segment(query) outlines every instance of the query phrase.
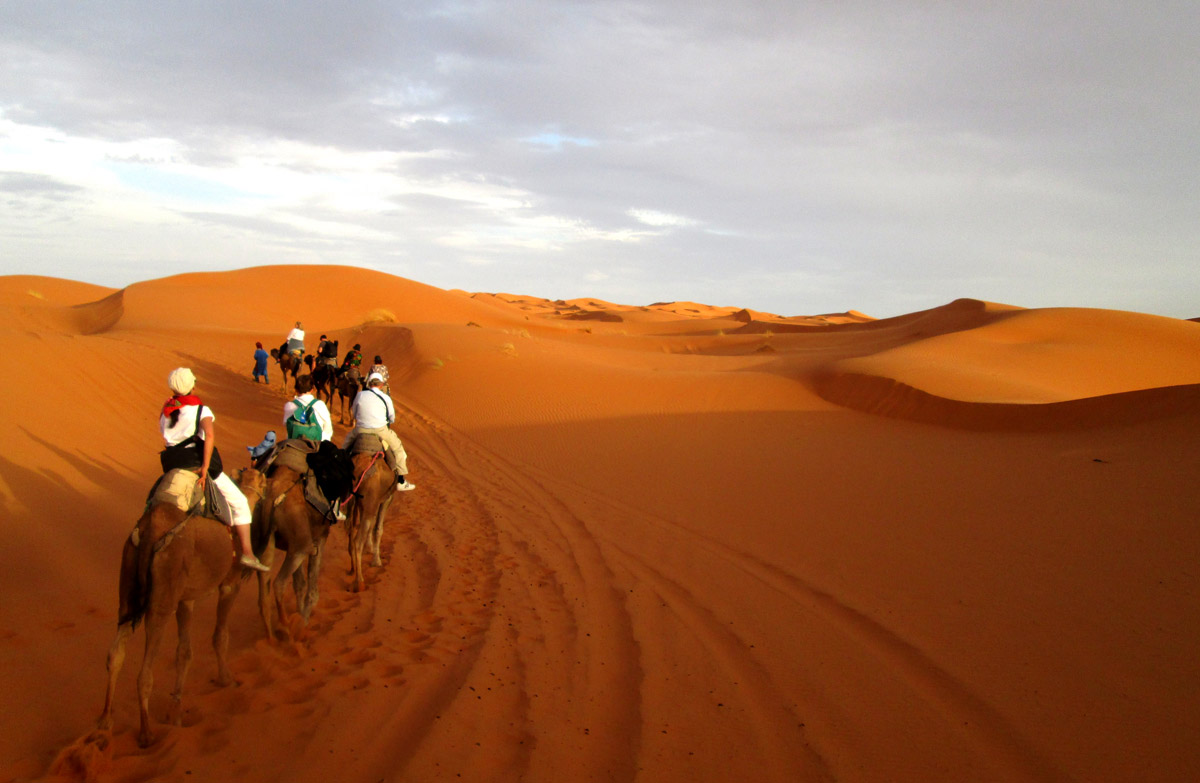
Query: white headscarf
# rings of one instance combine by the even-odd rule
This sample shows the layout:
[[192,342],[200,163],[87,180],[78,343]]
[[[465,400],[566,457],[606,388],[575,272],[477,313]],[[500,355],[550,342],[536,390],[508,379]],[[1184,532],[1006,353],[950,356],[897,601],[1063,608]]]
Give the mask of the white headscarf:
[[181,367],[172,371],[168,377],[168,387],[177,394],[184,395],[188,394],[193,390],[196,378],[190,368]]

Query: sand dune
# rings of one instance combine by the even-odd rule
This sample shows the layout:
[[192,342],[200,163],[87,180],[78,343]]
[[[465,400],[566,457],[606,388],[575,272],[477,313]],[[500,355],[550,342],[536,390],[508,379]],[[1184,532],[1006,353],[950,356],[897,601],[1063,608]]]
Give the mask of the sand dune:
[[[0,713],[0,770],[6,780],[72,775],[102,780],[618,780],[674,781],[1189,780],[1200,775],[1195,692],[1200,679],[1197,571],[1200,495],[1200,324],[1133,313],[1065,308],[1034,310],[970,300],[878,321],[855,311],[794,317],[686,302],[640,305],[442,290],[388,275],[339,267],[266,267],[147,280],[118,291],[49,278],[0,276],[0,328],[14,371],[0,379],[0,509],[7,543],[0,551],[0,674],[8,708]],[[198,392],[217,413],[218,444],[232,468],[279,418],[288,395],[274,366],[268,386],[249,379],[254,341],[275,346],[295,321],[388,362],[416,490],[397,499],[384,534],[384,562],[361,595],[349,591],[344,531],[334,529],[311,624],[292,623],[293,642],[264,640],[249,582],[231,616],[233,686],[218,688],[208,636],[216,599],[197,604],[195,654],[180,726],[163,726],[150,749],[135,745],[137,643],[124,670],[113,734],[89,737],[101,705],[105,654],[115,629],[118,554],[158,469],[156,418],[169,369],[187,363],[199,377]],[[155,716],[166,716],[174,662],[165,653],[156,668]]]

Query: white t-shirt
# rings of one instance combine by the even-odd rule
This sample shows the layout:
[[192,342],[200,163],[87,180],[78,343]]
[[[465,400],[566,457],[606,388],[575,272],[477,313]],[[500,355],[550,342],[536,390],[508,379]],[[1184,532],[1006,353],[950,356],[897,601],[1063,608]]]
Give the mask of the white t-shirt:
[[[174,427],[169,426],[170,417],[160,415],[160,428],[167,446],[175,445],[189,438],[197,432],[196,417],[199,407],[195,405],[187,405],[178,409],[180,414]],[[207,405],[203,408],[203,419],[209,419],[215,421],[215,416]],[[203,440],[204,433],[201,428],[198,433]]]
[[[321,427],[322,433],[322,440],[332,440],[333,430],[330,412],[323,400],[317,399],[312,407],[312,412]],[[285,430],[287,421],[298,407],[306,406],[315,399],[313,394],[307,393],[297,397],[285,404],[283,414]],[[301,406],[296,406],[296,400],[300,400]]]
[[390,397],[378,389],[369,388],[356,395],[353,406],[354,419],[358,428],[365,429],[375,429],[388,426],[395,418],[394,406]]
[[303,342],[305,338],[305,331],[297,327],[289,332],[286,339],[290,341],[294,339]]

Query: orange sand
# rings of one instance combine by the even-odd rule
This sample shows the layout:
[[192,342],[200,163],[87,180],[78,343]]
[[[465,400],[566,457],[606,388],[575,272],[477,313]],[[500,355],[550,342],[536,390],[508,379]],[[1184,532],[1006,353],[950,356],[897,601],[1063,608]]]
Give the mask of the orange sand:
[[[1176,781],[1200,778],[1200,324],[1125,312],[1072,309],[1028,310],[967,300],[889,320],[851,312],[795,318],[680,301],[642,307],[441,290],[387,275],[336,267],[273,267],[145,281],[119,291],[44,277],[0,277],[0,328],[9,369],[0,381],[0,686],[0,777],[38,778],[76,766],[97,780],[878,781],[1057,780]],[[305,321],[311,349],[321,331],[388,362],[416,491],[397,498],[384,535],[384,568],[372,570],[367,593],[349,593],[344,531],[333,531],[314,618],[293,643],[266,642],[249,581],[231,617],[234,687],[216,688],[209,636],[216,598],[197,606],[195,655],[180,727],[161,725],[156,745],[135,746],[139,632],[122,677],[111,744],[84,743],[102,704],[105,654],[115,628],[118,554],[158,469],[156,416],[170,368],[191,365],[213,410],[226,465],[241,466],[266,429],[279,429],[285,395],[274,364],[268,387],[250,381],[254,341],[276,346],[296,319]],[[166,651],[156,667],[155,716],[166,715],[174,658]]]

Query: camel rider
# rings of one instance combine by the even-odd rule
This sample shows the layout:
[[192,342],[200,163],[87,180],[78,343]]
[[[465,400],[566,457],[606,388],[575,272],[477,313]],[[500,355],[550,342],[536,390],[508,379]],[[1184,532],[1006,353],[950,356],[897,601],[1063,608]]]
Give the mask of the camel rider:
[[389,370],[382,362],[382,356],[376,355],[373,363],[368,372],[368,377],[373,374],[381,375],[383,382],[382,386],[385,392],[390,395]]
[[[324,401],[315,397],[311,392],[313,385],[312,375],[307,374],[296,377],[294,384],[297,397],[285,404],[283,411],[283,421],[288,437],[307,437],[315,441],[331,441],[333,434],[333,427],[329,410]],[[305,426],[312,427],[306,433],[297,430]]]
[[[330,412],[324,401],[312,395],[313,382],[312,375],[300,375],[295,379],[294,386],[297,397],[285,404],[283,411],[285,430],[288,438],[304,437],[316,442],[332,441],[333,429]],[[334,497],[329,498],[332,512],[338,520],[346,520],[341,505],[341,499]]]
[[319,364],[326,365],[336,370],[337,364],[338,341],[334,340],[327,340],[325,335],[322,335],[320,344],[317,351],[317,361]]
[[[209,407],[202,404],[201,400],[192,394],[196,378],[190,369],[180,367],[169,373],[168,385],[174,394],[163,406],[159,424],[166,446],[174,446],[197,436],[204,442],[198,482],[202,490],[210,476],[210,465],[215,448],[215,416]],[[245,497],[235,483],[221,471],[210,480],[228,503],[232,517],[232,526],[241,554],[238,563],[247,568],[269,572],[269,567],[261,563],[253,553],[250,538],[251,510]]]
[[352,349],[348,351],[342,363],[341,368],[343,373],[350,369],[361,367],[362,359],[361,348],[361,344],[355,344]]
[[416,488],[412,483],[405,481],[407,456],[399,437],[389,428],[395,419],[395,409],[391,399],[382,389],[384,381],[381,375],[371,374],[367,379],[366,390],[356,396],[352,406],[353,417],[355,425],[345,439],[343,448],[348,448],[359,434],[365,433],[377,435],[383,443],[385,458],[389,467],[396,473],[397,480],[396,490],[407,491]]
[[286,346],[287,352],[295,354],[299,356],[304,354],[305,348],[304,343],[305,335],[301,321],[296,321],[295,326],[288,334],[286,340]]

